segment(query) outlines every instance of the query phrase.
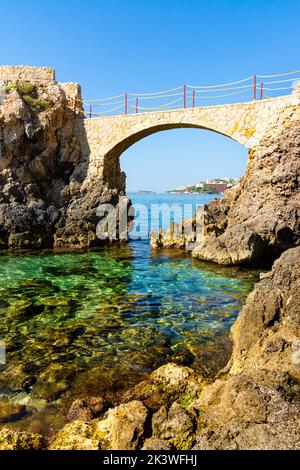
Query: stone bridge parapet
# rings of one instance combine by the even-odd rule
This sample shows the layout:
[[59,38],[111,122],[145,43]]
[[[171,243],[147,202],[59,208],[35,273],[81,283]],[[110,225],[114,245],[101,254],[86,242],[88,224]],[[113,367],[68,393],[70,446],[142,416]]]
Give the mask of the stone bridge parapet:
[[196,128],[210,130],[231,138],[247,148],[251,151],[255,151],[262,143],[264,139],[270,136],[274,139],[281,134],[283,129],[289,127],[294,120],[300,120],[300,101],[299,90],[297,87],[292,94],[276,98],[250,102],[166,111],[85,119],[78,125],[78,135],[82,145],[83,154],[88,161],[88,178],[100,177],[106,179],[108,175],[120,173],[119,160],[122,153],[133,144],[145,137],[157,132],[177,128]]

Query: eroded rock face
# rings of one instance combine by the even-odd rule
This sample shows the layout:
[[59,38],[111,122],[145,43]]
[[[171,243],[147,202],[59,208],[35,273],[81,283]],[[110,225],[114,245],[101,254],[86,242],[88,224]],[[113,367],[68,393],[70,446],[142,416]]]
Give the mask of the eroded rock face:
[[122,399],[131,401],[110,410],[104,418],[92,421],[88,426],[89,433],[83,437],[98,441],[96,447],[112,449],[135,449],[142,448],[146,450],[189,449],[201,450],[234,449],[300,449],[300,278],[300,247],[286,251],[275,263],[271,272],[262,274],[262,278],[248,298],[246,304],[232,329],[233,353],[226,370],[220,372],[218,378],[208,384],[189,368],[171,364],[167,364],[154,371],[148,379],[137,386]]
[[300,363],[299,359],[300,339],[300,281],[299,277],[300,267],[300,248],[294,248],[287,251],[275,262],[272,271],[264,275],[248,298],[246,304],[232,329],[233,349],[232,357],[228,365],[228,375],[203,388],[198,400],[192,403],[188,409],[197,416],[198,430],[196,449],[300,449]]
[[[83,126],[83,121],[70,100],[71,95],[80,100],[80,88],[75,84],[60,84],[52,79],[42,80],[31,81],[18,80],[14,82],[0,83],[2,94],[0,98],[0,248],[7,249],[53,247],[84,247],[100,244],[96,234],[96,228],[99,218],[96,214],[96,208],[102,202],[118,205],[120,194],[124,194],[120,186],[115,187],[103,178],[96,175],[88,177],[88,152],[82,152],[86,137],[79,131]],[[111,181],[122,180],[120,169],[116,168]]]
[[148,411],[141,401],[135,400],[128,403],[119,405],[119,406],[108,411],[106,417],[98,423],[95,436],[96,435],[101,442],[101,449],[124,450],[134,450],[140,447],[146,428],[146,422],[148,415]]
[[206,208],[205,217],[205,236],[203,244],[193,250],[193,256],[205,260],[227,265],[238,264],[251,264],[273,260],[286,250],[299,244],[300,238],[300,129],[299,120],[282,130],[281,137],[273,140],[272,136],[266,136],[262,141],[257,149],[250,151],[246,174],[239,185],[226,191],[223,200],[218,199],[209,204]]
[[194,421],[187,411],[184,410],[177,402],[173,402],[168,411],[164,406],[153,415],[152,422],[152,427],[153,437],[161,439],[168,442],[177,449],[182,450],[190,449],[195,439],[194,430]]

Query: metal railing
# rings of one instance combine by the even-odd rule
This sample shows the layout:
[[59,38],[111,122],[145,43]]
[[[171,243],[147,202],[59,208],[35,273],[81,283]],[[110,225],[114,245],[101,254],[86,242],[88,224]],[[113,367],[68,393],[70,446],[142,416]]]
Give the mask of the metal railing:
[[[300,70],[296,70],[291,72],[277,74],[263,75],[255,75],[236,81],[223,84],[209,85],[184,85],[162,91],[149,93],[123,93],[110,97],[91,100],[75,100],[72,104],[76,113],[86,118],[110,116],[125,114],[126,115],[157,111],[191,108],[202,106],[213,105],[264,99],[273,98],[280,95],[289,94],[295,85],[300,79]],[[282,77],[293,76],[289,78]]]

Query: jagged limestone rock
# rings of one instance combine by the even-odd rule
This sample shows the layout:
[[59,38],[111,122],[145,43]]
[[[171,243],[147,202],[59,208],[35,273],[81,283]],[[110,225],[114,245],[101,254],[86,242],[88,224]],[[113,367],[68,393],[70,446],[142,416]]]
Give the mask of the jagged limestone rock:
[[300,337],[300,247],[285,251],[274,264],[271,272],[262,276],[262,280],[256,285],[255,289],[248,297],[246,304],[232,328],[233,350],[232,357],[227,368],[227,373],[211,384],[203,388],[198,399],[191,403],[187,410],[196,415],[198,428],[196,449],[300,449],[300,429],[299,425],[300,407],[300,370],[298,358],[294,351],[299,351]]
[[148,411],[141,401],[135,400],[125,404],[122,404],[115,408],[109,410],[103,420],[99,421],[96,430],[95,435],[101,442],[101,449],[124,450],[133,450],[138,449],[142,441],[145,431],[146,422],[148,415]]
[[194,422],[192,416],[186,411],[176,402],[174,402],[168,411],[163,405],[152,417],[152,425],[153,437],[168,441],[178,450],[187,450],[191,448],[195,440],[194,427]]

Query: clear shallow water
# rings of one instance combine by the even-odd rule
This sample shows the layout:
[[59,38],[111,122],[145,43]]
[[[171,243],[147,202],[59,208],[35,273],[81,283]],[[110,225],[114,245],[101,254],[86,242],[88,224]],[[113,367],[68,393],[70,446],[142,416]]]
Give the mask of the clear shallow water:
[[3,253],[0,257],[0,340],[5,341],[7,349],[7,364],[0,367],[0,400],[27,405],[27,415],[11,425],[36,431],[58,427],[66,407],[75,397],[98,394],[128,388],[161,364],[170,360],[189,365],[208,377],[224,364],[228,356],[228,332],[257,277],[256,272],[205,264],[192,260],[189,255],[175,250],[152,251],[147,241],[135,241],[123,246],[107,247],[97,251],[74,253],[26,253],[13,255]]

